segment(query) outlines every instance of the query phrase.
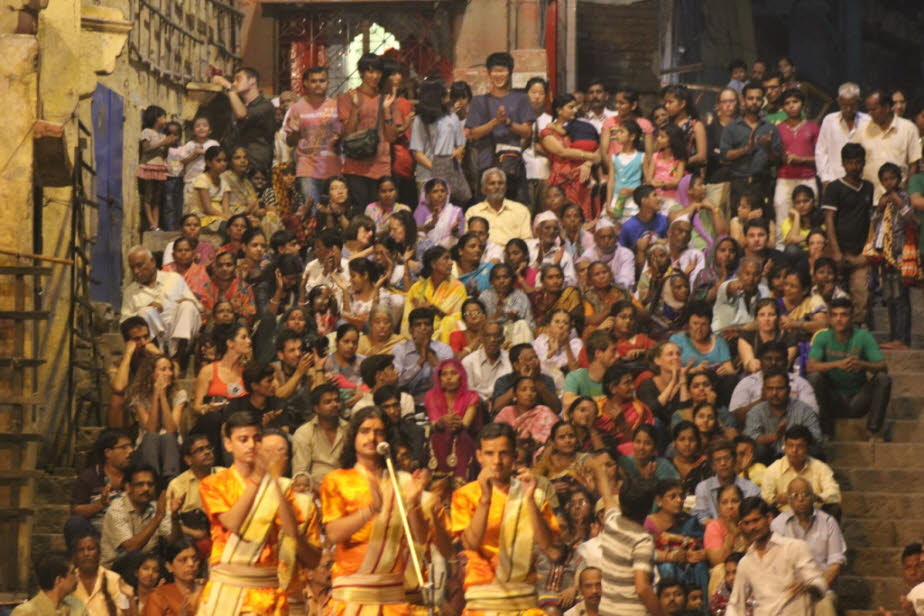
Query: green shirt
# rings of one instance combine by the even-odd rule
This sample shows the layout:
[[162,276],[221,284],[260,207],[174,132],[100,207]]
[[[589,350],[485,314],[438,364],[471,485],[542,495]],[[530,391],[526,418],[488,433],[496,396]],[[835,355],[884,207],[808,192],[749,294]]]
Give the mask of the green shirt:
[[[883,361],[884,357],[870,332],[864,329],[854,327],[847,342],[843,343],[838,340],[833,329],[825,329],[818,332],[813,339],[809,357],[815,361],[826,362],[838,361],[852,355],[860,360],[873,363]],[[856,394],[865,383],[867,379],[865,371],[851,372],[840,369],[833,369],[826,373],[836,388],[847,397],[851,397]]]
[[563,390],[581,396],[595,397],[603,395],[602,382],[594,381],[590,377],[587,369],[581,368],[568,373],[564,382]]
[[[916,173],[909,178],[908,191],[909,196],[915,194],[920,194],[924,195],[924,173]],[[919,249],[924,255],[924,233],[919,233]],[[916,211],[920,225],[924,225],[924,211]]]

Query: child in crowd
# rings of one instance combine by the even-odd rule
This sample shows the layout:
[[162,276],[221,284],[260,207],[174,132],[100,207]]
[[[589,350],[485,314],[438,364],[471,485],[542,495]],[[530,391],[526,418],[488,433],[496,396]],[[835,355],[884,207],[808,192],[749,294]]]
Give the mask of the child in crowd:
[[746,191],[741,194],[737,207],[737,213],[731,220],[729,225],[731,237],[741,246],[745,245],[745,233],[744,229],[748,220],[757,219],[762,217],[768,221],[768,237],[775,238],[776,228],[773,216],[769,217],[765,216],[765,210],[758,193],[751,191]]
[[184,144],[182,153],[184,169],[184,193],[190,192],[195,179],[206,170],[205,153],[210,147],[221,145],[215,139],[211,138],[211,128],[209,119],[205,116],[199,115],[193,119],[193,138]]
[[663,212],[675,203],[677,195],[677,189],[684,174],[686,159],[686,140],[682,130],[675,125],[670,124],[659,130],[655,141],[655,152],[648,162],[645,171],[646,182],[659,189],[664,200],[662,204]]
[[218,230],[220,223],[230,217],[230,194],[228,185],[223,175],[228,165],[227,153],[219,146],[212,146],[205,152],[205,171],[197,176],[193,183],[191,192],[186,193],[184,209],[187,213],[194,213],[200,216],[201,228],[214,232]]
[[740,96],[747,77],[747,65],[742,59],[735,59],[730,62],[728,69],[729,71],[730,80],[726,86],[726,88],[734,89]]
[[[186,146],[181,147],[168,147],[166,161],[167,171],[167,178],[164,185],[163,201],[161,223],[164,230],[173,231],[179,229],[179,220],[182,215],[184,196],[184,168],[183,157]],[[182,138],[182,125],[177,122],[168,122],[165,127],[165,135],[174,136],[178,140]]]
[[167,135],[163,132],[167,122],[166,111],[159,106],[151,105],[144,109],[142,116],[142,129],[139,139],[139,164],[136,171],[136,176],[139,181],[139,191],[142,203],[142,209],[150,230],[160,230],[160,204],[163,197],[164,185],[168,177],[166,163],[167,149],[179,141],[179,137]]
[[606,214],[616,220],[624,221],[638,213],[638,205],[632,200],[632,191],[642,184],[644,153],[638,149],[642,135],[642,129],[636,121],[630,119],[624,121],[614,129],[616,142],[619,146],[620,151],[611,155],[606,161],[610,172],[607,181],[608,190]]

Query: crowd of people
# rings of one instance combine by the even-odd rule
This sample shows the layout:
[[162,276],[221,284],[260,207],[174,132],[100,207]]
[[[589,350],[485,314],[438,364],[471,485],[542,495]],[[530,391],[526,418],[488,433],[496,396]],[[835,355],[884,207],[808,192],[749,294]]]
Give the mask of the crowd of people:
[[[848,553],[839,525],[841,491],[824,454],[837,417],[865,417],[870,440],[882,440],[891,385],[882,351],[870,331],[873,302],[887,303],[890,349],[911,345],[910,287],[921,281],[919,214],[924,211],[924,170],[919,173],[924,100],[898,106],[905,94],[843,83],[834,102],[798,76],[791,61],[730,65],[731,79],[708,114],[685,86],[667,85],[648,115],[634,89],[591,79],[583,92],[555,95],[541,77],[515,91],[511,55],[493,52],[486,60],[487,93],[475,97],[466,82],[410,81],[398,63],[367,53],[357,64],[362,85],[331,98],[325,67],[306,69],[299,98],[284,92],[275,107],[262,93],[254,69],[214,79],[225,88],[238,126],[230,148],[211,140],[209,117],[192,119],[192,140],[180,146],[182,127],[156,106],[145,110],[138,174],[148,226],[180,231],[161,255],[137,246],[128,255],[132,281],[124,287],[121,326],[126,351],[113,371],[107,428],[74,488],[72,516],[64,529],[70,556],[48,555],[37,567],[42,602],[78,601],[92,615],[269,614],[411,614],[433,601],[441,614],[693,615],[836,614],[835,584]],[[902,563],[909,590],[923,580],[920,545],[908,547]],[[178,382],[195,373],[192,392]]]

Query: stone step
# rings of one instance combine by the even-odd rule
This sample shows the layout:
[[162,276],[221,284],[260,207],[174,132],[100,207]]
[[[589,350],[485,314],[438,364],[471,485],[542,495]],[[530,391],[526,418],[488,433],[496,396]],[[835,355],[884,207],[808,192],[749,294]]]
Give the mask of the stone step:
[[829,463],[838,466],[880,468],[924,468],[924,444],[891,442],[887,443],[851,442],[833,442],[828,445]]
[[40,506],[47,505],[66,505],[70,503],[70,499],[73,486],[76,480],[76,475],[52,474],[44,474],[36,480],[35,484],[36,504]]
[[889,573],[899,574],[901,569],[900,559],[902,548],[898,547],[853,547],[848,545],[847,563],[846,570],[854,574],[866,576],[874,576]]
[[[892,442],[908,443],[913,442],[924,442],[924,423],[908,419],[891,419],[887,421],[887,432]],[[835,421],[834,441],[868,441],[866,429],[866,417],[856,419],[843,419]]]
[[[877,343],[880,344],[890,341],[887,322],[883,322],[881,326],[887,329],[876,329],[871,332]],[[924,333],[920,333],[919,327],[914,327],[911,336],[911,349],[917,349],[924,348]],[[924,317],[918,320],[920,321],[924,321]]]
[[892,396],[896,397],[901,396],[924,396],[924,378],[922,378],[922,371],[916,371],[912,370],[906,371],[894,371],[890,369],[890,374],[892,381]]
[[924,493],[896,493],[879,491],[876,486],[869,487],[875,491],[843,491],[842,496],[842,509],[844,518],[871,518],[887,520],[899,520],[909,517],[915,517],[913,512],[924,512]]
[[63,532],[65,523],[70,515],[70,505],[66,504],[57,504],[53,505],[43,505],[37,508],[35,512],[33,528],[33,534],[51,534]]
[[[913,542],[920,542],[924,535],[924,518],[900,519],[899,520],[878,518],[861,518],[845,516],[842,520],[841,527],[847,545],[853,548],[880,547],[885,548],[901,548]],[[912,515],[917,512],[907,512]]]
[[916,349],[906,351],[882,350],[890,369],[899,372],[905,371],[924,370],[924,350]]
[[[887,413],[887,417],[895,419],[912,419],[916,420],[920,418],[924,409],[924,396],[911,396],[907,395],[897,396],[893,395]],[[922,368],[922,374],[924,374],[924,368]]]
[[842,574],[835,582],[834,589],[838,596],[838,602],[840,610],[877,610],[881,605],[893,611],[899,608],[899,595],[907,593],[902,578],[895,576],[861,576],[850,574]]
[[54,533],[32,533],[32,543],[31,547],[34,561],[35,556],[39,556],[52,551],[66,551],[66,546],[63,534],[60,530]]
[[[843,478],[842,488],[846,491],[859,491],[866,492],[872,490],[880,492],[901,493],[906,495],[909,491],[924,496],[924,468],[886,468],[848,467],[837,465],[836,470],[836,475]],[[908,516],[907,511],[901,517]]]

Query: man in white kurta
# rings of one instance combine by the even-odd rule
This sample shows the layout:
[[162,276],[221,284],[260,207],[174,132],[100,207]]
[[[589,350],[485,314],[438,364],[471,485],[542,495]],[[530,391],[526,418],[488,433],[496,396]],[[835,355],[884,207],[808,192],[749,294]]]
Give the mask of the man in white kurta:
[[158,340],[160,347],[172,357],[183,347],[197,335],[201,322],[202,306],[181,275],[171,272],[158,271],[153,256],[149,250],[141,246],[136,246],[129,252],[128,261],[133,280],[123,289],[121,321],[133,316],[140,316],[147,322],[152,336]]

